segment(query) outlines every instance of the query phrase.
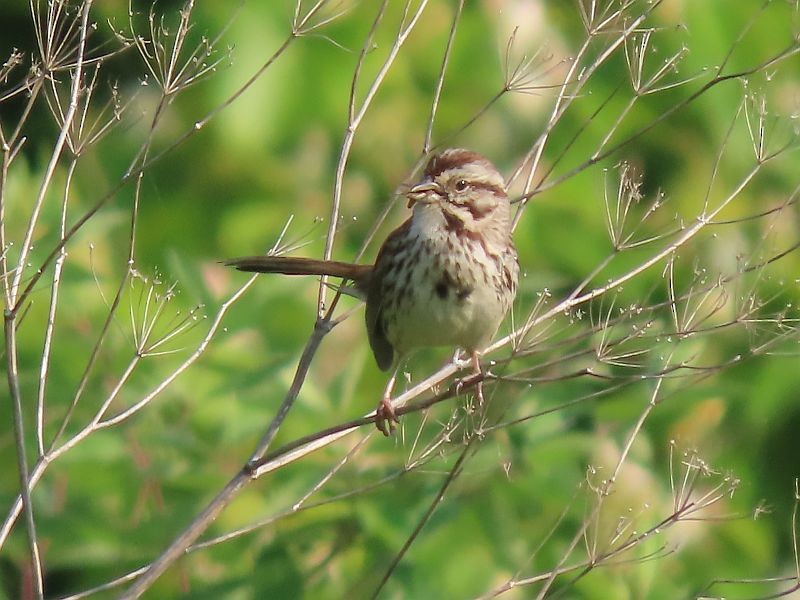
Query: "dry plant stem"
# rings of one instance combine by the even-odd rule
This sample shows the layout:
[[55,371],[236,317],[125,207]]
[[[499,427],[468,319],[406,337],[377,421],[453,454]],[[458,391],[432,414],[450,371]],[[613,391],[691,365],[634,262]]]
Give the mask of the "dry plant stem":
[[449,59],[456,33],[463,9],[464,4],[464,0],[459,0],[451,25],[439,74],[437,78],[436,85],[431,105],[431,112],[430,114],[422,151],[424,156],[430,151],[432,135],[437,111],[440,100]]
[[[348,117],[348,124],[341,150],[334,183],[334,193],[324,258],[329,259],[332,253],[338,222],[344,173],[355,134],[365,114],[398,54],[400,49],[427,6],[427,0],[422,1],[408,23],[404,20],[386,59],[373,80],[360,106],[356,108],[356,96],[358,81],[366,55],[385,11],[388,0],[384,0],[374,20],[356,65],[352,81]],[[327,288],[324,276],[320,283],[318,305],[318,317],[314,332],[300,360],[294,381],[283,403],[253,455],[250,463],[254,464],[263,458],[283,421],[291,408],[304,381],[311,359],[323,337],[330,328],[330,319],[339,296],[338,292],[325,317],[325,293]],[[406,14],[410,6],[409,1],[405,8]]]
[[[722,579],[716,580],[708,586],[727,584],[762,584],[790,581],[794,581],[794,576],[778,577],[755,579]],[[789,588],[776,593],[760,596],[748,597],[748,600],[773,600],[779,598],[791,597],[793,593],[800,589],[800,582],[797,582]],[[717,595],[697,595],[698,600],[726,600],[727,596]]]
[[[93,349],[77,390],[57,432],[53,437],[51,444],[44,454],[40,456],[33,469],[30,482],[32,487],[36,485],[52,459],[56,444],[63,434],[88,381],[90,372],[99,355],[100,349],[108,331],[120,299],[123,287],[119,287],[106,319]],[[21,507],[21,500],[18,496],[0,530],[0,548],[3,546],[19,514]],[[123,280],[123,286],[130,271],[126,269],[126,274]]]
[[[527,162],[529,164],[528,173],[524,187],[523,199],[513,219],[512,230],[516,228],[520,220],[533,186],[533,178],[539,167],[546,143],[553,129],[582,88],[591,78],[594,73],[613,53],[622,44],[633,34],[655,8],[660,4],[660,0],[656,0],[643,13],[629,23],[605,49],[601,55],[588,67],[581,71],[573,89],[568,90],[568,86],[580,68],[583,56],[589,49],[594,38],[592,31],[587,37],[572,64],[565,77],[552,111],[544,130],[526,156],[521,166],[512,176],[509,181],[509,186],[521,172]],[[536,189],[541,185],[541,181]]]
[[[124,271],[100,333],[90,356],[75,394],[65,415],[47,451],[51,453],[66,429],[87,384],[103,343],[119,307],[123,293],[131,277],[135,251],[136,228],[143,176],[143,172],[139,171],[137,175],[129,230],[127,259]],[[146,161],[156,131],[168,98],[162,94],[151,121],[148,134],[128,172],[132,170],[137,160]],[[68,177],[62,213],[61,246],[54,270],[54,282],[60,271],[59,265],[63,263],[66,253],[63,245],[65,237],[66,205],[70,179]],[[112,397],[98,413],[98,422],[110,404]],[[48,333],[52,335],[52,326],[48,321]],[[95,427],[97,422],[92,422],[87,428]],[[131,368],[123,380],[133,372]],[[54,288],[53,296],[57,295]],[[52,309],[54,318],[54,306]],[[71,167],[75,165],[74,160]],[[137,359],[142,357],[137,355]]]
[[[0,143],[2,154],[2,169],[0,173],[0,280],[3,284],[3,290],[6,308],[12,306],[11,293],[11,276],[8,263],[8,247],[5,226],[5,211],[8,176],[9,167],[24,143],[26,138],[20,138],[23,127],[31,113],[33,106],[37,99],[44,83],[44,77],[39,77],[30,87],[29,94],[21,115],[14,130],[11,135],[7,137],[0,126]],[[4,102],[4,98],[0,98],[0,103]]]
[[[274,451],[253,464],[255,476],[257,477],[282,467],[340,439],[355,432],[358,428],[375,422],[375,411],[371,411],[363,417],[342,423],[293,441]],[[424,402],[412,406],[408,404],[410,400],[429,390],[460,370],[462,366],[451,362],[440,370],[398,396],[394,400],[393,405],[398,416],[427,408],[439,402],[457,396],[457,389],[462,392],[477,384],[478,379],[485,379],[485,375],[470,376],[461,380],[442,393],[436,395]]]
[[[116,392],[111,394],[96,415],[92,422],[77,435],[70,439],[67,443],[60,447],[49,456],[42,456],[40,463],[43,467],[51,461],[86,437],[90,433],[99,428],[119,422],[143,406],[150,399],[147,398],[130,409],[111,419],[102,420],[111,402],[116,396]],[[212,111],[208,118],[226,106],[242,93],[254,81],[258,78],[263,70],[267,68],[278,55],[283,52],[290,42],[299,35],[301,29],[311,17],[325,2],[319,2],[306,16],[302,22],[295,22],[295,29],[285,43],[271,59],[235,94],[225,103]],[[304,377],[304,372],[298,378],[283,406],[284,410],[280,411],[268,430],[262,443],[265,451],[291,405],[293,401],[291,397],[296,395]],[[101,200],[96,207],[83,216],[62,238],[61,242],[46,260],[41,270],[58,254],[63,253],[63,248],[68,240],[113,194],[115,190]],[[148,161],[144,153],[142,162],[137,169],[128,171],[120,184],[120,188],[131,176],[136,176],[140,183],[143,171],[157,159],[183,141],[183,137],[163,153]],[[12,298],[16,300],[16,305],[10,316],[13,318],[24,300],[37,281],[32,281],[24,291],[22,296],[18,297],[18,293],[21,275],[17,272],[12,287]],[[247,471],[242,471],[220,494],[217,498],[231,498],[250,476]],[[213,502],[209,508],[196,523],[203,529],[212,518],[225,506],[225,502]],[[27,252],[31,235],[36,221],[35,217],[38,213],[46,189],[44,185],[40,193],[39,200],[26,237],[24,252]],[[308,363],[324,333],[320,333],[325,328],[319,328],[310,341],[307,355],[309,360],[302,364]],[[47,173],[47,182],[51,179],[57,158],[63,145],[67,128],[66,124],[57,146],[58,152],[54,152],[54,159]],[[159,566],[157,561],[140,582],[145,584]],[[74,113],[75,102],[71,102],[67,117],[65,121],[70,122]],[[22,497],[25,505],[30,505],[27,501],[28,487],[26,482],[22,492]],[[126,371],[128,375],[132,372],[139,360],[135,358],[130,364]],[[378,87],[377,82],[371,90],[364,107],[368,104]],[[84,35],[85,33],[86,17],[88,17],[89,2],[85,5],[84,22]],[[197,536],[191,528],[184,535],[193,539]],[[149,397],[151,398],[171,381],[169,377],[160,388]],[[135,206],[132,217],[132,229],[135,229],[136,213]],[[116,389],[118,391],[127,377],[123,375]],[[194,130],[198,129],[206,120],[196,123]],[[80,80],[80,77],[76,77],[74,81],[75,87]],[[385,75],[388,64],[384,68],[381,78]],[[362,110],[357,120],[364,115]],[[199,349],[199,353],[204,349],[204,345]],[[176,374],[180,373],[184,369],[179,369]],[[10,337],[9,341],[13,342],[14,338]],[[133,245],[131,245],[131,253],[133,250]],[[38,275],[34,278],[38,281]]]
[[137,598],[149,588],[154,582],[172,563],[183,555],[185,551],[207,528],[227,505],[252,478],[246,468],[236,474],[207,506],[178,537],[176,537],[170,545],[159,558],[149,565],[126,592],[119,596],[120,600],[131,600]]
[[560,567],[546,573],[522,579],[516,579],[478,597],[478,600],[486,600],[498,597],[507,592],[513,589],[528,585],[532,585],[539,582],[545,581],[553,575],[558,576],[574,572],[585,567],[583,563],[579,564]]
[[3,134],[0,126],[0,143],[2,143],[2,165],[0,168],[0,279],[3,283],[3,291],[6,308],[10,306],[10,295],[8,264],[7,257],[8,249],[6,239],[5,226],[6,187],[8,179],[8,171],[11,160],[11,149]]
[[[205,117],[195,122],[192,127],[181,135],[171,144],[142,163],[136,168],[125,173],[115,185],[111,188],[85,213],[70,227],[65,236],[44,259],[13,306],[12,310],[16,313],[33,290],[49,264],[56,258],[63,247],[100,209],[135,177],[144,172],[165,157],[201,129],[215,116],[229,106],[260,78],[263,74],[288,48],[294,40],[304,33],[302,29],[324,3],[318,3],[300,22],[295,24],[295,28],[282,44],[252,76],[233,94],[225,101],[208,112]],[[7,306],[13,305],[9,302]]]
[[[123,599],[137,598],[152,585],[159,576],[176,560],[185,553],[186,549],[207,529],[210,524],[233,499],[244,486],[256,476],[250,464],[263,456],[271,444],[286,416],[293,405],[305,380],[311,361],[325,334],[329,331],[328,322],[319,319],[313,333],[306,346],[300,360],[292,383],[283,401],[248,463],[225,487],[190,524],[163,552],[121,597]],[[254,275],[249,282],[256,280]]]
[[[352,144],[358,124],[356,117],[356,95],[359,78],[365,58],[372,45],[372,41],[382,19],[389,0],[383,0],[373,21],[369,32],[362,47],[355,67],[351,85],[348,109],[348,126],[343,141],[334,181],[333,197],[324,253],[324,259],[330,259],[338,226],[338,218],[340,207],[344,173]],[[317,311],[318,319],[323,317],[326,311],[325,304],[327,285],[327,277],[323,276],[320,280],[318,291],[318,302]],[[339,292],[334,298],[328,314],[330,315],[338,302]],[[363,117],[364,111],[359,113]]]
[[7,242],[5,226],[5,211],[7,186],[9,169],[11,164],[24,143],[25,139],[19,140],[19,136],[22,126],[29,116],[33,102],[38,95],[41,88],[41,83],[36,83],[31,90],[31,96],[27,101],[15,130],[8,138],[2,130],[2,126],[0,122],[0,143],[2,154],[2,170],[0,170],[0,280],[2,284],[6,308],[11,306],[10,288],[11,276],[8,257],[9,246]]
[[[355,68],[351,88],[348,113],[348,124],[342,144],[336,171],[329,225],[323,258],[327,260],[331,258],[338,226],[344,174],[356,132],[373,100],[401,49],[426,7],[429,0],[422,0],[407,24],[405,20],[412,0],[408,0],[405,6],[403,21],[385,60],[369,87],[362,102],[357,108],[356,93],[361,71],[366,55],[370,50],[375,33],[383,17],[388,0],[383,0],[364,45]],[[320,281],[318,297],[318,315],[321,316],[326,313],[325,304],[327,285],[327,277],[323,276]],[[340,293],[337,291],[336,297],[327,313],[327,319],[331,317]]]
[[[684,480],[679,496],[674,497],[676,501],[672,513],[641,532],[632,531],[625,539],[621,538],[628,526],[618,530],[611,542],[611,546],[606,550],[598,553],[595,548],[590,550],[587,559],[569,566],[560,565],[556,568],[544,573],[528,577],[517,577],[481,596],[481,598],[492,598],[512,589],[548,581],[561,575],[579,571],[570,581],[564,583],[563,589],[567,589],[581,578],[600,566],[606,566],[639,563],[661,557],[670,552],[663,545],[656,550],[643,556],[611,562],[613,558],[618,558],[647,539],[659,534],[665,529],[680,522],[697,519],[694,514],[717,503],[730,493],[736,483],[729,481],[727,477],[710,491],[696,498],[692,497],[698,473],[703,469],[703,465],[697,463],[692,460],[686,467]],[[713,520],[715,517],[707,517],[703,520]],[[588,520],[595,518],[590,514]],[[636,434],[635,427],[632,433]],[[608,489],[604,487],[601,491]]]
[[[558,121],[558,117],[561,113],[561,106],[567,107],[570,102],[566,94],[568,85],[579,68],[583,55],[587,52],[593,37],[588,36],[572,61],[571,65],[564,77],[563,81],[546,126],[532,148],[525,156],[522,163],[509,179],[508,183],[509,187],[522,172],[526,164],[530,162],[527,179],[524,188],[524,193],[527,194],[530,190],[531,183],[550,133]],[[511,224],[514,229],[522,213],[520,206],[515,217],[515,221]]]
[[72,75],[72,86],[69,105],[63,124],[37,194],[20,251],[17,270],[14,275],[10,292],[11,306],[15,303],[27,258],[39,215],[69,133],[74,118],[78,107],[78,96],[80,91],[86,39],[88,32],[88,18],[92,0],[85,0],[82,10],[80,32],[80,40],[75,71]]
[[[386,202],[381,211],[374,221],[363,241],[354,259],[356,263],[361,259],[378,231],[385,221],[393,206],[393,202]],[[449,49],[448,49],[443,60],[443,64],[436,83],[437,89],[437,98],[441,91],[442,87],[449,55]],[[432,110],[428,125],[428,138],[432,131],[438,99],[434,99],[432,106]],[[458,12],[454,19],[450,34],[452,40],[456,30],[458,21],[463,7],[463,1],[458,6]],[[430,141],[429,138],[422,151],[425,152],[429,151]],[[490,104],[493,103],[502,96],[502,92],[492,100]],[[420,161],[417,167],[421,166],[424,162]],[[448,45],[452,45],[449,40]],[[488,105],[484,109],[488,109]]]
[[[779,153],[774,153],[758,164],[746,175],[733,192],[711,211],[697,217],[696,222],[682,233],[677,240],[659,251],[632,270],[614,279],[606,284],[581,295],[561,302],[533,321],[533,325],[537,325],[542,322],[551,318],[556,315],[592,300],[625,283],[668,257],[694,237],[718,214],[732,201],[737,197],[761,169],[766,162],[776,157]],[[488,352],[498,349],[510,341],[509,335],[493,343],[487,350]]]
[[25,509],[25,517],[34,591],[37,598],[43,598],[43,591],[42,568],[37,538],[35,522],[30,493],[31,487],[26,454],[21,394],[19,387],[19,376],[17,360],[16,335],[16,323],[13,315],[6,311],[4,320],[5,350],[7,361],[7,373],[14,423],[14,433],[17,452],[17,466],[20,485],[20,494],[21,504]]
[[291,409],[303,385],[312,360],[323,338],[329,330],[329,322],[319,319],[316,324],[314,331],[309,339],[298,363],[295,375],[284,399],[263,437],[259,442],[248,464],[249,465],[263,457],[266,453],[290,409]]
[[638,101],[644,96],[664,91],[687,84],[700,76],[699,74],[694,76],[660,86],[655,86],[667,73],[675,69],[682,58],[686,55],[687,51],[685,47],[663,62],[655,73],[645,80],[643,72],[653,31],[649,29],[643,32],[639,38],[639,44],[634,38],[634,46],[631,51],[628,44],[624,44],[624,52],[633,94],[621,111],[603,138],[598,145],[595,155],[605,147],[635,106]]
[[795,55],[800,53],[800,42],[792,42],[791,44],[768,59],[753,67],[736,73],[716,76],[687,98],[670,106],[651,121],[623,140],[601,152],[597,152],[585,162],[547,182],[543,181],[521,198],[523,202],[533,196],[555,187],[579,173],[613,155],[624,147],[653,129],[673,115],[698,99],[711,89],[724,82],[735,80],[741,80],[749,76],[762,72]]
[[[102,346],[109,332],[121,301],[124,290],[131,274],[130,268],[126,268],[118,286],[113,300],[109,307],[108,312],[93,347],[70,405],[62,420],[60,425],[49,446],[46,454],[51,454],[64,433],[85,390],[94,367],[99,357]],[[0,535],[0,545],[2,545],[2,535]]]
[[[355,430],[374,421],[374,413],[371,412],[361,418],[339,424],[291,442],[269,454],[254,464],[256,477],[277,469],[354,432]],[[425,400],[412,405],[408,402],[435,386],[459,370],[459,366],[449,365],[442,370],[432,375],[426,380],[396,398],[397,414],[401,415],[426,409],[438,403],[451,398],[471,387],[477,386],[478,382],[487,379],[485,374],[472,375],[457,382],[448,389]],[[520,419],[519,422],[559,410],[584,400],[580,398]],[[703,367],[704,371],[714,371],[741,362],[737,357],[717,367]],[[648,376],[647,379],[660,379],[681,366],[679,365]],[[627,383],[620,383],[609,391],[613,391],[622,386],[635,381],[642,381],[642,375],[629,376]],[[584,368],[572,376],[598,375]],[[729,327],[740,323],[739,318],[728,322]],[[550,380],[563,380],[565,376],[550,377]],[[582,352],[574,354],[573,358],[586,353]],[[514,382],[515,377],[503,377]],[[594,398],[600,394],[591,394]],[[491,431],[495,427],[485,429]],[[443,370],[445,375],[440,377]],[[540,380],[547,381],[547,377]],[[518,421],[505,424],[510,425]]]
[[718,75],[723,72],[735,50],[743,40],[748,32],[753,28],[761,14],[762,14],[773,1],[774,0],[763,0],[761,5],[758,10],[756,10],[742,29],[734,42],[729,47],[722,61],[720,61],[717,70]]
[[[55,312],[57,303],[61,269],[66,256],[65,245],[66,239],[66,213],[71,181],[77,162],[77,155],[71,162],[68,169],[61,215],[61,235],[57,258],[55,262],[49,315],[45,335],[45,341],[41,365],[37,409],[37,425],[36,436],[40,458],[45,454],[43,435],[44,394],[49,361],[49,353],[55,321]],[[128,240],[128,257],[124,274],[121,280],[99,337],[95,345],[77,391],[61,424],[48,449],[48,453],[52,451],[68,424],[85,387],[110,324],[117,310],[124,288],[131,275],[130,267],[133,263],[136,234],[136,226],[143,174],[140,170],[137,176],[131,219],[130,234]],[[166,102],[166,96],[162,95],[151,123],[148,136],[135,160],[146,158]],[[130,368],[123,377],[115,391],[98,414],[98,419],[103,414],[121,386],[134,369]],[[93,422],[86,428],[94,428],[98,423]],[[69,125],[65,118],[64,124]]]
[[[26,123],[44,86],[46,79],[46,74],[44,73],[36,79],[31,88],[30,96],[27,100],[21,116],[14,131],[9,139],[12,146],[16,141],[20,141],[25,138],[20,138],[21,134]],[[20,91],[25,90],[27,91],[25,86],[21,86]],[[0,101],[6,100],[3,97]]]
[[[568,503],[565,503],[560,514],[553,522],[548,532],[543,535],[536,545],[535,549],[530,553],[528,563],[532,562],[535,558],[555,535],[559,526],[568,515],[578,496],[578,489]],[[485,600],[496,597],[518,585],[521,569],[514,575],[508,581],[497,588],[478,597],[477,600]],[[543,575],[542,579],[550,574]]]
[[[153,562],[136,582],[121,598],[126,599],[138,598],[174,561],[178,559],[240,491],[247,482],[294,460],[300,456],[292,456],[291,452],[282,455],[275,460],[264,463],[263,458],[286,412],[293,404],[305,378],[312,358],[323,336],[324,328],[317,328],[308,343],[299,364],[291,387],[267,433],[259,444],[250,464],[237,474],[195,519],[179,537],[175,539],[157,560]],[[355,431],[355,426],[326,437],[316,448],[329,444],[338,439]],[[360,420],[360,424],[373,423],[374,413]],[[412,389],[419,389],[418,394],[429,387],[422,382]],[[451,363],[449,366],[454,372],[459,368]],[[302,456],[307,454],[308,447],[304,446]],[[318,321],[321,325],[325,321]]]
[[442,501],[446,492],[462,471],[465,461],[471,455],[474,445],[474,441],[478,438],[473,436],[463,449],[456,462],[451,469],[437,494],[411,534],[404,543],[402,547],[395,556],[371,596],[372,599],[376,599],[392,575],[411,545],[420,533]]
[[800,584],[800,552],[798,546],[798,505],[800,502],[800,486],[797,479],[795,481],[794,502],[792,514],[792,540],[795,568],[795,576],[798,583]]
[[[291,33],[284,42],[267,60],[239,89],[224,102],[213,109],[184,134],[168,147],[149,159],[141,161],[138,167],[132,168],[69,229],[36,271],[11,310],[13,316],[18,312],[49,264],[59,255],[66,244],[109,200],[133,178],[137,177],[200,129],[214,116],[230,105],[250,87],[286,50],[295,39],[312,31],[320,25],[308,25],[310,21],[327,2],[319,2],[300,18],[298,10]],[[92,429],[84,429],[62,446],[54,448],[55,442],[63,433],[68,419],[64,420],[49,452],[40,458],[34,469],[32,484],[37,483],[49,463],[93,431],[119,423],[142,408],[194,362],[202,354],[231,303],[237,300],[253,281],[251,279],[221,307],[216,321],[196,352],[153,391],[133,406],[118,415],[97,422]],[[99,353],[100,346],[111,321],[110,313],[100,337],[94,349],[77,394],[67,414],[72,413],[88,378],[88,374]],[[21,496],[14,502],[0,531],[0,548],[4,543],[22,509]],[[118,305],[121,292],[130,273],[127,269],[112,308]],[[7,164],[8,153],[4,153],[4,164]],[[6,283],[7,296],[9,291]]]
[[[238,301],[254,282],[254,278],[251,278],[224,302],[220,307],[207,333],[190,356],[152,390],[137,402],[113,416],[97,421],[97,429],[105,428],[119,424],[138,412],[148,404],[199,359],[205,351],[219,329],[225,316],[233,304]],[[54,455],[59,457],[63,452],[61,447]]]
[[192,545],[186,551],[191,552],[209,547],[244,535],[287,516],[309,509],[329,504],[358,495],[364,492],[375,488],[387,482],[392,481],[408,472],[404,469],[379,481],[366,486],[349,490],[333,497],[313,503],[308,502],[311,497],[321,489],[354,457],[361,452],[375,432],[371,431],[361,438],[325,475],[295,502],[289,508],[260,521],[241,528]]
[[[51,288],[50,303],[41,360],[39,378],[36,412],[36,430],[35,434],[39,456],[43,455],[45,451],[44,442],[44,417],[45,393],[49,368],[53,334],[54,330],[61,278],[61,274],[66,257],[66,252],[63,246],[55,262]],[[67,207],[72,179],[78,159],[73,158],[67,171],[62,204],[60,231],[61,239],[65,236]]]
[[570,566],[560,566],[550,571],[529,577],[521,578],[511,581],[480,598],[489,598],[496,597],[508,590],[543,582],[547,582],[552,578],[579,571],[574,578],[565,584],[567,588],[599,566],[606,566],[625,564],[629,562],[642,562],[663,555],[664,547],[659,548],[645,557],[611,563],[610,559],[614,558],[629,550],[654,534],[682,520],[685,513],[690,512],[693,507],[688,506],[675,513],[670,515],[657,524],[638,535],[631,537],[621,544],[596,557],[592,557]]
[[[357,86],[365,58],[372,46],[372,41],[382,19],[389,0],[383,0],[373,21],[369,32],[360,52],[351,83],[348,111],[348,124],[339,158],[335,177],[330,220],[326,238],[324,257],[330,259],[338,226],[338,219],[340,207],[344,173],[352,144],[358,124],[368,106],[369,98],[365,99],[357,120],[356,111],[356,98]],[[318,291],[318,299],[317,318],[330,320],[341,296],[341,291],[336,292],[329,308],[325,307],[326,290],[328,286],[327,277],[323,276],[320,280]]]
[[[648,132],[676,112],[682,109],[720,83],[730,80],[739,80],[774,66],[800,52],[800,44],[796,39],[786,47],[761,63],[751,68],[727,75],[721,75],[722,67],[718,68],[716,76],[687,98],[675,104],[627,138],[604,151],[601,150],[609,141],[604,139],[598,148],[588,160],[560,176],[546,183],[548,176],[553,170],[552,165],[540,179],[539,183],[531,190],[532,178],[542,154],[544,142],[553,128],[583,85],[587,82],[591,74],[610,53],[605,52],[601,59],[596,59],[592,65],[584,71],[575,88],[569,96],[565,96],[566,86],[574,74],[575,67],[587,49],[589,39],[578,52],[572,68],[565,78],[558,100],[563,103],[561,110],[554,110],[545,129],[531,151],[527,155],[522,164],[509,179],[509,184],[517,178],[533,155],[537,157],[529,168],[529,175],[525,193],[520,199],[521,205],[515,218],[515,226],[521,216],[522,210],[527,200],[537,194],[556,186],[580,172],[618,152],[621,148]],[[610,51],[631,36],[633,30],[627,27]],[[644,19],[654,6],[649,11],[643,14]],[[693,77],[681,83],[697,79]]]
[[[569,151],[596,120],[603,111],[612,101],[622,87],[622,83],[615,88],[606,97],[593,112],[585,117],[582,123],[565,143],[560,153],[552,159],[542,172],[539,178],[540,182],[534,190],[525,196],[529,198],[534,196],[540,188],[543,182],[547,181],[559,166]],[[518,202],[524,201],[524,197],[518,200]]]
[[69,229],[60,241],[55,245],[51,251],[42,262],[40,266],[29,279],[28,283],[24,289],[19,295],[15,304],[11,305],[11,310],[14,314],[18,313],[23,306],[28,297],[33,291],[47,268],[53,260],[55,260],[69,241],[96,213],[128,183],[130,177],[123,177],[96,202],[95,205],[82,215]]
[[[374,432],[370,432],[363,437],[326,475],[296,502],[289,508],[260,521],[234,531],[191,545],[186,549],[187,553],[195,552],[244,535],[293,514],[330,504],[362,494],[367,491],[377,488],[406,474],[408,470],[404,469],[397,472],[369,485],[353,489],[330,498],[313,503],[306,502],[314,493],[320,489],[354,456],[361,451]],[[117,587],[131,580],[145,572],[148,567],[145,566],[96,587],[63,598],[60,600],[78,600],[96,593]]]
[[[94,432],[120,423],[136,413],[147,405],[162,392],[176,379],[193,365],[203,354],[218,331],[225,316],[230,309],[234,305],[256,280],[254,276],[242,286],[224,303],[220,307],[206,335],[192,354],[152,390],[137,402],[114,416],[103,419],[103,414],[96,414],[92,421],[94,425],[86,427],[62,445],[50,451],[37,462],[31,474],[30,483],[31,487],[36,485],[51,462],[59,458],[69,450]],[[21,496],[17,496],[0,530],[0,547],[4,543],[21,511],[23,503]],[[103,404],[106,410],[110,404],[109,398]],[[127,372],[134,366],[133,362],[129,364]]]
[[[664,379],[659,377],[651,394],[647,405],[640,415],[636,423],[630,432],[611,476],[600,491],[600,500],[593,509],[591,515],[586,518],[563,553],[555,568],[540,590],[536,600],[543,600],[546,596],[556,578],[556,571],[562,567],[584,536],[590,524],[598,515],[603,504],[603,499],[611,493],[621,470],[626,461],[634,442],[652,411],[658,403],[659,395]],[[598,560],[597,555],[589,556],[590,564],[596,564]],[[672,358],[672,353],[664,362],[668,365]]]
[[[33,580],[34,593],[38,599],[43,597],[42,567],[37,538],[31,496],[30,476],[26,454],[24,426],[19,378],[16,338],[16,312],[10,308],[15,302],[32,240],[33,235],[44,200],[65,143],[73,119],[77,109],[86,39],[88,32],[88,18],[92,0],[87,0],[83,6],[80,22],[80,39],[77,58],[77,62],[73,76],[69,108],[34,203],[26,232],[24,236],[16,270],[13,275],[10,287],[5,282],[7,303],[4,318],[5,345],[7,365],[7,377],[12,405],[18,472],[20,483],[20,495],[26,516],[26,526]],[[6,162],[4,171],[8,168]]]
[[59,600],[80,600],[87,597],[92,596],[100,592],[106,591],[118,587],[123,584],[133,580],[146,571],[147,567],[141,567],[122,576],[98,586],[81,592],[60,598]]
[[703,599],[720,599],[726,597],[721,595],[710,596],[709,594],[711,589],[716,586],[728,584],[759,584],[788,582],[792,581],[795,583],[791,587],[776,593],[765,596],[761,596],[756,598],[778,598],[788,596],[792,594],[800,588],[800,555],[798,551],[798,537],[797,533],[798,521],[798,503],[800,503],[800,485],[797,479],[795,479],[794,501],[791,520],[792,532],[792,545],[795,574],[783,577],[772,577],[757,579],[718,579],[711,581],[697,597]]

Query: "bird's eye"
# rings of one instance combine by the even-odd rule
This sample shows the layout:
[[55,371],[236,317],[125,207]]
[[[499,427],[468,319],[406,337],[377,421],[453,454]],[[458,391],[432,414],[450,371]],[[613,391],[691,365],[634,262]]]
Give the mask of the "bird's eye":
[[462,192],[466,190],[468,186],[468,182],[465,180],[461,179],[456,182],[455,186],[455,190],[459,192]]

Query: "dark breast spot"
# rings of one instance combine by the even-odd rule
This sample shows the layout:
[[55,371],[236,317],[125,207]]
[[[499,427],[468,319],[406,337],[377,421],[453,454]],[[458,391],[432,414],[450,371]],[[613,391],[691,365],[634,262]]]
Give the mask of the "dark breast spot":
[[457,291],[456,296],[459,301],[463,301],[467,299],[472,292],[472,288],[468,288],[464,287],[466,288],[462,288]]
[[471,287],[461,286],[449,276],[449,274],[445,273],[442,279],[437,282],[434,287],[435,294],[442,300],[446,300],[453,289],[457,301],[462,302],[466,300],[469,297],[473,290]]

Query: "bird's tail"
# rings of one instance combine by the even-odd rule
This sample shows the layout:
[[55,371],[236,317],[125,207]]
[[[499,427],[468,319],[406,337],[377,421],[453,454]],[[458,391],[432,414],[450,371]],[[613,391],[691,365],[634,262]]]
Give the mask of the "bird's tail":
[[289,275],[322,275],[337,277],[353,281],[357,287],[364,287],[367,283],[373,266],[335,261],[306,258],[275,256],[249,256],[225,260],[224,264],[246,272],[271,273],[279,273]]

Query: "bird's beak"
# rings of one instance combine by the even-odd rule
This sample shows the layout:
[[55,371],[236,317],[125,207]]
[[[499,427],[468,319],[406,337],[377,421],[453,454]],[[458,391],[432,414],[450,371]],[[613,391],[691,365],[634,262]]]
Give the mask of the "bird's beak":
[[444,196],[443,191],[441,187],[438,183],[429,181],[424,181],[410,188],[406,195],[408,199],[408,208],[411,208],[416,202],[428,203],[432,200],[432,196]]

